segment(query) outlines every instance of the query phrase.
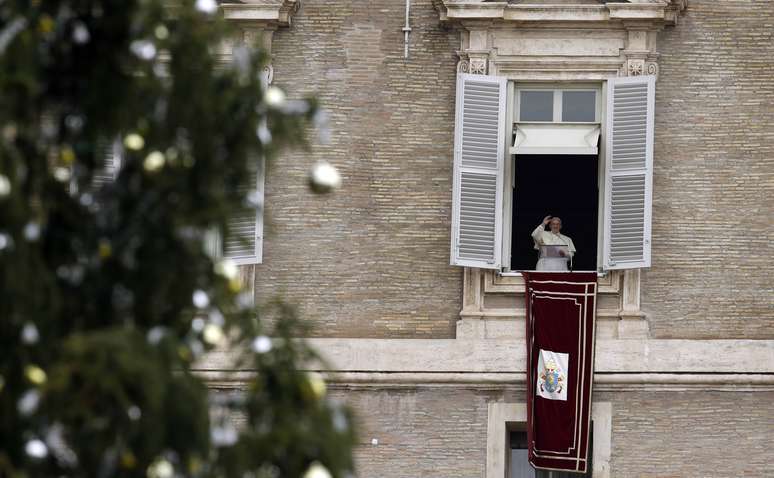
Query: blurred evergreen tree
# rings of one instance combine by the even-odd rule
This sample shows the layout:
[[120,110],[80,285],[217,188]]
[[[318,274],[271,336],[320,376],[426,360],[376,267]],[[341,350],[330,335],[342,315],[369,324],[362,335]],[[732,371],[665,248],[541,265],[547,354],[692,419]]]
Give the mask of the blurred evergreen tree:
[[[260,160],[270,160],[280,148],[304,143],[305,130],[320,115],[313,100],[287,100],[279,89],[266,85],[260,73],[267,59],[261,51],[238,45],[229,61],[219,62],[216,48],[233,33],[218,16],[215,0],[168,2],[157,0],[7,0],[0,3],[0,476],[20,477],[55,476],[77,477],[150,476],[308,477],[349,476],[353,467],[351,452],[354,439],[349,411],[326,397],[323,379],[301,368],[318,357],[301,341],[290,339],[301,334],[292,308],[279,302],[256,310],[249,292],[243,291],[236,265],[209,252],[205,241],[211,230],[229,238],[228,216],[258,206],[247,185]],[[227,344],[231,369],[251,371],[247,385],[238,391],[213,393],[191,369],[208,350]],[[271,331],[258,316],[278,317]],[[111,168],[118,156],[121,168]]]

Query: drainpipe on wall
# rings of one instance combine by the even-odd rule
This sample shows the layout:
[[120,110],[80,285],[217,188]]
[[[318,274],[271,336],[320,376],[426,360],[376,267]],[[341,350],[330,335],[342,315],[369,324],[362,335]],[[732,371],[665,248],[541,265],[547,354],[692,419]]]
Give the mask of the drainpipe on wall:
[[406,0],[405,9],[405,25],[402,30],[404,33],[404,58],[407,59],[409,51],[409,34],[411,30],[409,23],[410,13],[410,0]]

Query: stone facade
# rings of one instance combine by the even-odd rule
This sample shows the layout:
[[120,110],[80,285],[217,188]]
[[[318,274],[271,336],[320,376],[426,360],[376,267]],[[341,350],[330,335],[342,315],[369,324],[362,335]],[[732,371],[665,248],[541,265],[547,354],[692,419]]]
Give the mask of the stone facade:
[[[284,155],[270,171],[266,183],[267,218],[264,263],[257,267],[257,295],[264,298],[279,292],[299,304],[320,335],[336,337],[453,337],[461,305],[461,269],[448,267],[452,143],[456,53],[461,38],[457,26],[441,24],[431,2],[412,2],[412,28],[409,61],[403,60],[403,2],[386,0],[379,2],[303,2],[290,27],[275,31],[273,43],[275,82],[294,96],[316,95],[331,114],[332,142]],[[774,89],[771,79],[771,10],[762,2],[694,2],[684,13],[677,27],[669,27],[659,34],[660,70],[657,94],[654,188],[653,267],[643,274],[642,307],[655,338],[774,337],[771,247],[774,179],[771,172]],[[322,200],[305,192],[304,177],[316,159],[327,159],[341,169],[346,185],[335,196]]]
[[383,477],[406,478],[425,477],[430,478],[483,477],[486,452],[487,403],[498,398],[499,392],[464,389],[413,388],[372,390],[364,389],[347,390],[340,393],[354,409],[359,419],[360,440],[361,444],[355,451],[359,478]]
[[[597,393],[594,400],[611,402],[613,439],[610,466],[613,477],[689,477],[770,476],[773,469],[768,441],[772,436],[770,422],[774,412],[774,391],[755,394],[739,392],[654,391],[650,392],[618,390]],[[337,392],[352,405],[360,418],[361,444],[356,451],[360,478],[394,477],[399,478],[466,478],[487,476],[485,469],[487,404],[491,402],[519,402],[524,400],[524,393],[513,389],[495,390],[440,387],[421,387],[405,389],[348,389]],[[370,441],[375,438],[379,442],[375,445]]]
[[[652,268],[639,272],[616,272],[601,279],[594,401],[609,404],[611,425],[608,466],[594,470],[594,477],[685,476],[771,476],[774,409],[774,227],[774,37],[774,9],[768,0],[706,0],[617,3],[607,13],[596,0],[556,1],[541,9],[538,2],[412,1],[409,58],[404,60],[404,0],[304,0],[288,21],[270,25],[274,81],[293,97],[315,95],[330,114],[331,141],[279,157],[267,173],[263,263],[254,268],[257,301],[279,294],[298,305],[315,329],[313,343],[339,372],[328,370],[333,396],[350,402],[360,418],[360,445],[356,451],[359,477],[503,478],[488,470],[488,407],[493,403],[523,403],[524,363],[519,278],[449,266],[455,79],[458,68],[534,78],[565,70],[573,61],[564,56],[548,62],[553,46],[542,43],[544,59],[531,58],[525,23],[556,20],[558,14],[586,16],[599,31],[584,33],[592,46],[600,38],[610,38],[620,52],[599,49],[602,60],[584,59],[597,75],[657,73],[654,172]],[[320,158],[331,162],[343,173],[343,189],[322,199],[307,192],[305,175]],[[202,368],[215,384],[223,373],[216,353]],[[644,21],[618,18],[665,10],[662,19]],[[452,16],[490,14],[489,20],[458,22]],[[494,25],[502,36],[473,33],[461,23],[485,30]],[[565,41],[565,48],[585,48]]]
[[774,338],[774,226],[774,67],[774,9],[769,1],[691,1],[678,27],[665,30],[659,40],[661,73],[657,88],[653,228],[653,267],[643,274],[642,303],[655,337],[729,338]]
[[[314,146],[310,151],[294,151],[279,158],[266,177],[266,226],[263,264],[257,267],[256,293],[261,299],[279,293],[300,306],[302,313],[316,328],[315,334],[333,337],[452,337],[461,306],[462,269],[449,266],[452,152],[458,32],[441,26],[430,1],[412,2],[412,30],[409,62],[403,59],[404,4],[400,1],[386,0],[369,2],[304,1],[289,28],[276,31],[273,42],[274,83],[286,89],[291,96],[315,95],[330,114],[331,144]],[[322,199],[306,192],[306,176],[311,165],[322,158],[339,167],[345,186],[333,196]]]
[[613,445],[611,467],[615,472],[613,476],[629,477],[650,476],[673,477],[687,477],[770,476],[774,470],[768,445],[773,433],[769,425],[774,414],[774,392],[746,393],[699,391],[664,391],[644,393],[622,391],[618,393],[600,393],[594,399],[601,400],[608,398],[613,400]]

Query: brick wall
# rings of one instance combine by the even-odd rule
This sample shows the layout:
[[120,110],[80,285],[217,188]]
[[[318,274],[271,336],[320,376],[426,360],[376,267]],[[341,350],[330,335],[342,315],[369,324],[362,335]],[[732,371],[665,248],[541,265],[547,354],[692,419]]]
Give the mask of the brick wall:
[[[770,425],[774,411],[774,392],[693,392],[622,393],[610,398],[613,403],[612,476],[625,478],[647,476],[670,477],[769,477],[774,475],[774,452],[769,446],[774,440],[774,428]],[[594,400],[606,400],[606,394],[597,394]]]
[[[274,38],[275,82],[295,96],[316,94],[331,114],[332,143],[284,155],[267,177],[267,232],[263,264],[257,268],[257,294],[262,299],[278,293],[302,307],[302,315],[316,326],[315,334],[333,337],[451,337],[461,304],[461,269],[448,266],[456,48],[460,47],[458,31],[441,27],[430,0],[412,3],[411,60],[403,61],[403,0],[385,0],[369,2],[306,0],[290,28],[278,30]],[[774,245],[774,53],[774,9],[769,1],[741,0],[722,1],[692,0],[677,26],[665,29],[659,37],[660,71],[657,94],[653,237],[653,267],[643,273],[642,306],[648,317],[652,336],[660,338],[774,338]],[[341,169],[344,188],[332,197],[316,198],[306,191],[305,177],[313,161],[327,159]]]
[[[610,467],[612,477],[770,477],[774,472],[774,457],[770,445],[774,440],[774,429],[770,424],[774,411],[774,392],[690,391],[619,391],[615,392],[595,392],[594,401],[612,401],[612,453]],[[460,388],[420,388],[379,390],[378,389],[338,390],[333,394],[344,399],[357,411],[361,444],[356,450],[357,474],[358,478],[467,478],[484,476],[486,460],[487,404],[491,401],[515,402],[525,400],[522,392],[485,391]],[[371,445],[371,438],[379,439],[379,445]]]
[[652,268],[643,275],[642,307],[648,315],[652,335],[661,338],[774,338],[774,134],[774,4],[766,0],[691,0],[678,26],[664,30],[659,37],[660,71],[656,97],[656,113]]
[[[276,31],[273,46],[276,85],[285,88],[293,97],[315,94],[330,113],[332,140],[328,145],[315,145],[310,152],[298,151],[283,155],[269,174],[266,182],[267,234],[264,244],[264,264],[257,268],[257,295],[262,299],[278,293],[301,306],[303,316],[316,326],[315,335],[334,337],[451,337],[461,306],[462,269],[449,266],[450,218],[456,51],[459,47],[459,32],[441,28],[430,0],[412,2],[411,60],[403,60],[404,0],[358,1],[304,0],[290,28]],[[338,167],[343,176],[343,188],[333,196],[321,198],[306,192],[306,175],[312,163],[323,158]]]
[[[484,476],[486,459],[487,403],[495,398],[496,392],[484,392],[465,389],[418,388],[410,389],[366,390],[338,392],[355,410],[358,417],[360,445],[355,451],[358,478],[467,478]],[[377,445],[370,444],[373,437],[379,441]]]

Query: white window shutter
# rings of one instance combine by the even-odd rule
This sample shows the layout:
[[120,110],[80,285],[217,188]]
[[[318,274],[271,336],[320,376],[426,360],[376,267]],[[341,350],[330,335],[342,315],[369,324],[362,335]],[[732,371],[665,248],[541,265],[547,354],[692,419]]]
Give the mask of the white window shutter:
[[606,146],[606,164],[604,218],[603,270],[651,267],[651,253],[652,179],[655,90],[655,76],[636,76],[632,77],[611,78],[607,83]]
[[457,84],[454,151],[454,167],[452,209],[451,265],[496,269],[501,268],[502,204],[506,126],[506,79],[502,77],[464,74],[459,74]]
[[248,194],[256,196],[250,200],[259,206],[254,210],[246,210],[235,214],[228,220],[230,236],[223,245],[223,255],[241,265],[262,263],[263,210],[264,194],[264,164],[263,159],[256,161],[257,167],[255,174],[251,174],[251,180],[248,185]]
[[98,188],[107,183],[115,180],[121,165],[121,146],[117,139],[116,141],[109,143],[106,142],[98,144],[96,153],[97,161],[97,167],[94,171],[92,179],[93,186]]

